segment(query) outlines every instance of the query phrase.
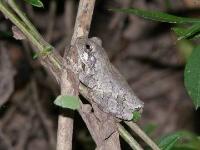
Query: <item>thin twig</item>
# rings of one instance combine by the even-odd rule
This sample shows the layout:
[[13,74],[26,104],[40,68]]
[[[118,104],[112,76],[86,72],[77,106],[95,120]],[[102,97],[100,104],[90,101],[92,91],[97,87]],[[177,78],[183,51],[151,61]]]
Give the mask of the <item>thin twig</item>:
[[0,9],[4,15],[10,19],[10,21],[14,23],[26,36],[30,41],[32,41],[33,44],[37,46],[38,49],[39,47],[39,50],[43,50],[44,48],[38,40],[40,39],[36,39],[33,35],[32,32],[30,32],[24,24],[12,11],[2,0],[0,0]]
[[130,134],[122,125],[118,124],[118,129],[120,134],[123,138],[130,146],[133,150],[143,150],[143,149],[137,142]]
[[41,36],[38,32],[36,28],[34,26],[27,18],[24,13],[20,10],[16,2],[14,1],[16,0],[7,0],[9,5],[17,14],[26,25],[31,31],[32,33],[38,41],[44,45],[48,45],[47,46],[49,45]]
[[132,122],[126,122],[128,121],[124,122],[137,134],[140,138],[144,140],[144,142],[145,142],[154,150],[160,150],[160,148],[155,144],[153,140],[149,137],[148,136],[137,124]]
[[[80,0],[79,5],[78,11],[75,23],[74,32],[72,37],[71,44],[72,45],[74,44],[76,39],[81,36],[89,37],[88,36],[90,29],[90,27],[92,19],[93,12],[95,4],[95,1],[97,0]],[[64,55],[66,56],[68,54]],[[65,58],[67,57],[63,57]]]

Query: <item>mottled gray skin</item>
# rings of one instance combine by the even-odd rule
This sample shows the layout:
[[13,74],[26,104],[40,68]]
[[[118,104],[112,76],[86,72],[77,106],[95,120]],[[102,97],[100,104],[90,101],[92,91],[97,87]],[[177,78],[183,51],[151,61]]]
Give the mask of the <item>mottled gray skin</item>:
[[142,111],[143,106],[143,102],[138,99],[130,87],[122,76],[116,68],[111,64],[107,55],[105,51],[102,47],[102,43],[100,39],[95,37],[88,39],[80,38],[76,40],[75,47],[77,48],[79,57],[79,78],[82,83],[90,89],[90,95],[92,98],[102,111],[109,113],[118,118],[125,120],[131,120],[133,117],[133,111]]

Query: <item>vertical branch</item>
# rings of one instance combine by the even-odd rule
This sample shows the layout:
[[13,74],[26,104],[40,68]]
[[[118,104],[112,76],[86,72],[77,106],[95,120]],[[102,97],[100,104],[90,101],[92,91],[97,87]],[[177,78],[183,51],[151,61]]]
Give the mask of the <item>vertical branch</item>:
[[71,112],[62,112],[59,116],[58,120],[58,124],[57,139],[57,148],[55,149],[60,150],[71,150],[72,148],[72,143],[73,127],[73,113]]
[[[83,36],[87,37],[89,33],[90,29],[90,25],[91,25],[92,18],[95,2],[95,0],[80,0],[79,4],[78,11],[75,24],[74,31],[71,42],[71,46],[72,45],[74,44],[76,39],[81,36]],[[65,52],[64,58],[66,58],[66,54]]]
[[[78,63],[78,55],[76,50],[72,48],[71,47],[69,52],[67,48],[66,50],[65,48],[63,65],[61,79],[61,95],[69,95],[78,96],[79,92],[79,80],[78,75],[74,70],[70,69],[69,65],[70,66]],[[92,17],[95,1],[96,0],[80,0],[79,5],[74,31],[71,42],[71,45],[73,45],[78,36],[83,36],[87,37],[89,32]],[[73,112],[71,111],[66,111],[62,110],[62,112],[59,116],[58,122],[57,143],[57,150],[70,150],[72,149],[72,145],[73,125]]]

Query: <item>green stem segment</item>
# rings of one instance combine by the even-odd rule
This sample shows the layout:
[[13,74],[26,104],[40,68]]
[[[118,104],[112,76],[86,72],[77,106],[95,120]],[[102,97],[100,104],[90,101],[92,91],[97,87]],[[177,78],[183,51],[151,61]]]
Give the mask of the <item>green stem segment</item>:
[[137,144],[137,142],[130,134],[122,125],[118,124],[117,124],[119,132],[122,137],[130,146],[133,150],[143,150],[143,149],[139,144],[138,142]]
[[41,36],[38,32],[37,30],[31,22],[26,16],[20,9],[16,2],[14,1],[16,0],[7,0],[7,1],[9,5],[16,13],[26,25],[30,30],[34,36],[36,40],[37,39],[42,45],[50,46],[49,45]]
[[15,15],[14,14],[6,4],[1,0],[0,1],[0,10],[6,17],[10,19],[10,21],[18,27],[26,36],[35,46],[41,50],[44,48],[41,45],[30,32],[26,27],[24,23]]
[[10,19],[11,22],[17,26],[30,41],[38,48],[40,52],[38,53],[45,54],[49,54],[47,53],[51,51],[48,49],[52,48],[53,50],[52,46],[45,42],[43,38],[42,38],[34,27],[30,22],[23,14],[15,4],[12,0],[9,0],[9,3],[11,7],[20,17],[20,18],[17,16],[15,14],[3,1],[4,0],[0,0],[0,10],[6,17]]

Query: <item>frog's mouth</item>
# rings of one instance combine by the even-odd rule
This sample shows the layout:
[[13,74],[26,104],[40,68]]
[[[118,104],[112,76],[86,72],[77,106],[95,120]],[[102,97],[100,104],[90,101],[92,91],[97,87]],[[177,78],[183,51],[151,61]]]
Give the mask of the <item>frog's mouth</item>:
[[143,111],[143,107],[141,106],[142,107],[138,107],[133,110],[136,111],[140,113],[144,112]]
[[145,103],[141,102],[136,104],[135,104],[131,106],[129,104],[129,111],[134,112],[139,112],[141,114],[143,112],[144,104]]

